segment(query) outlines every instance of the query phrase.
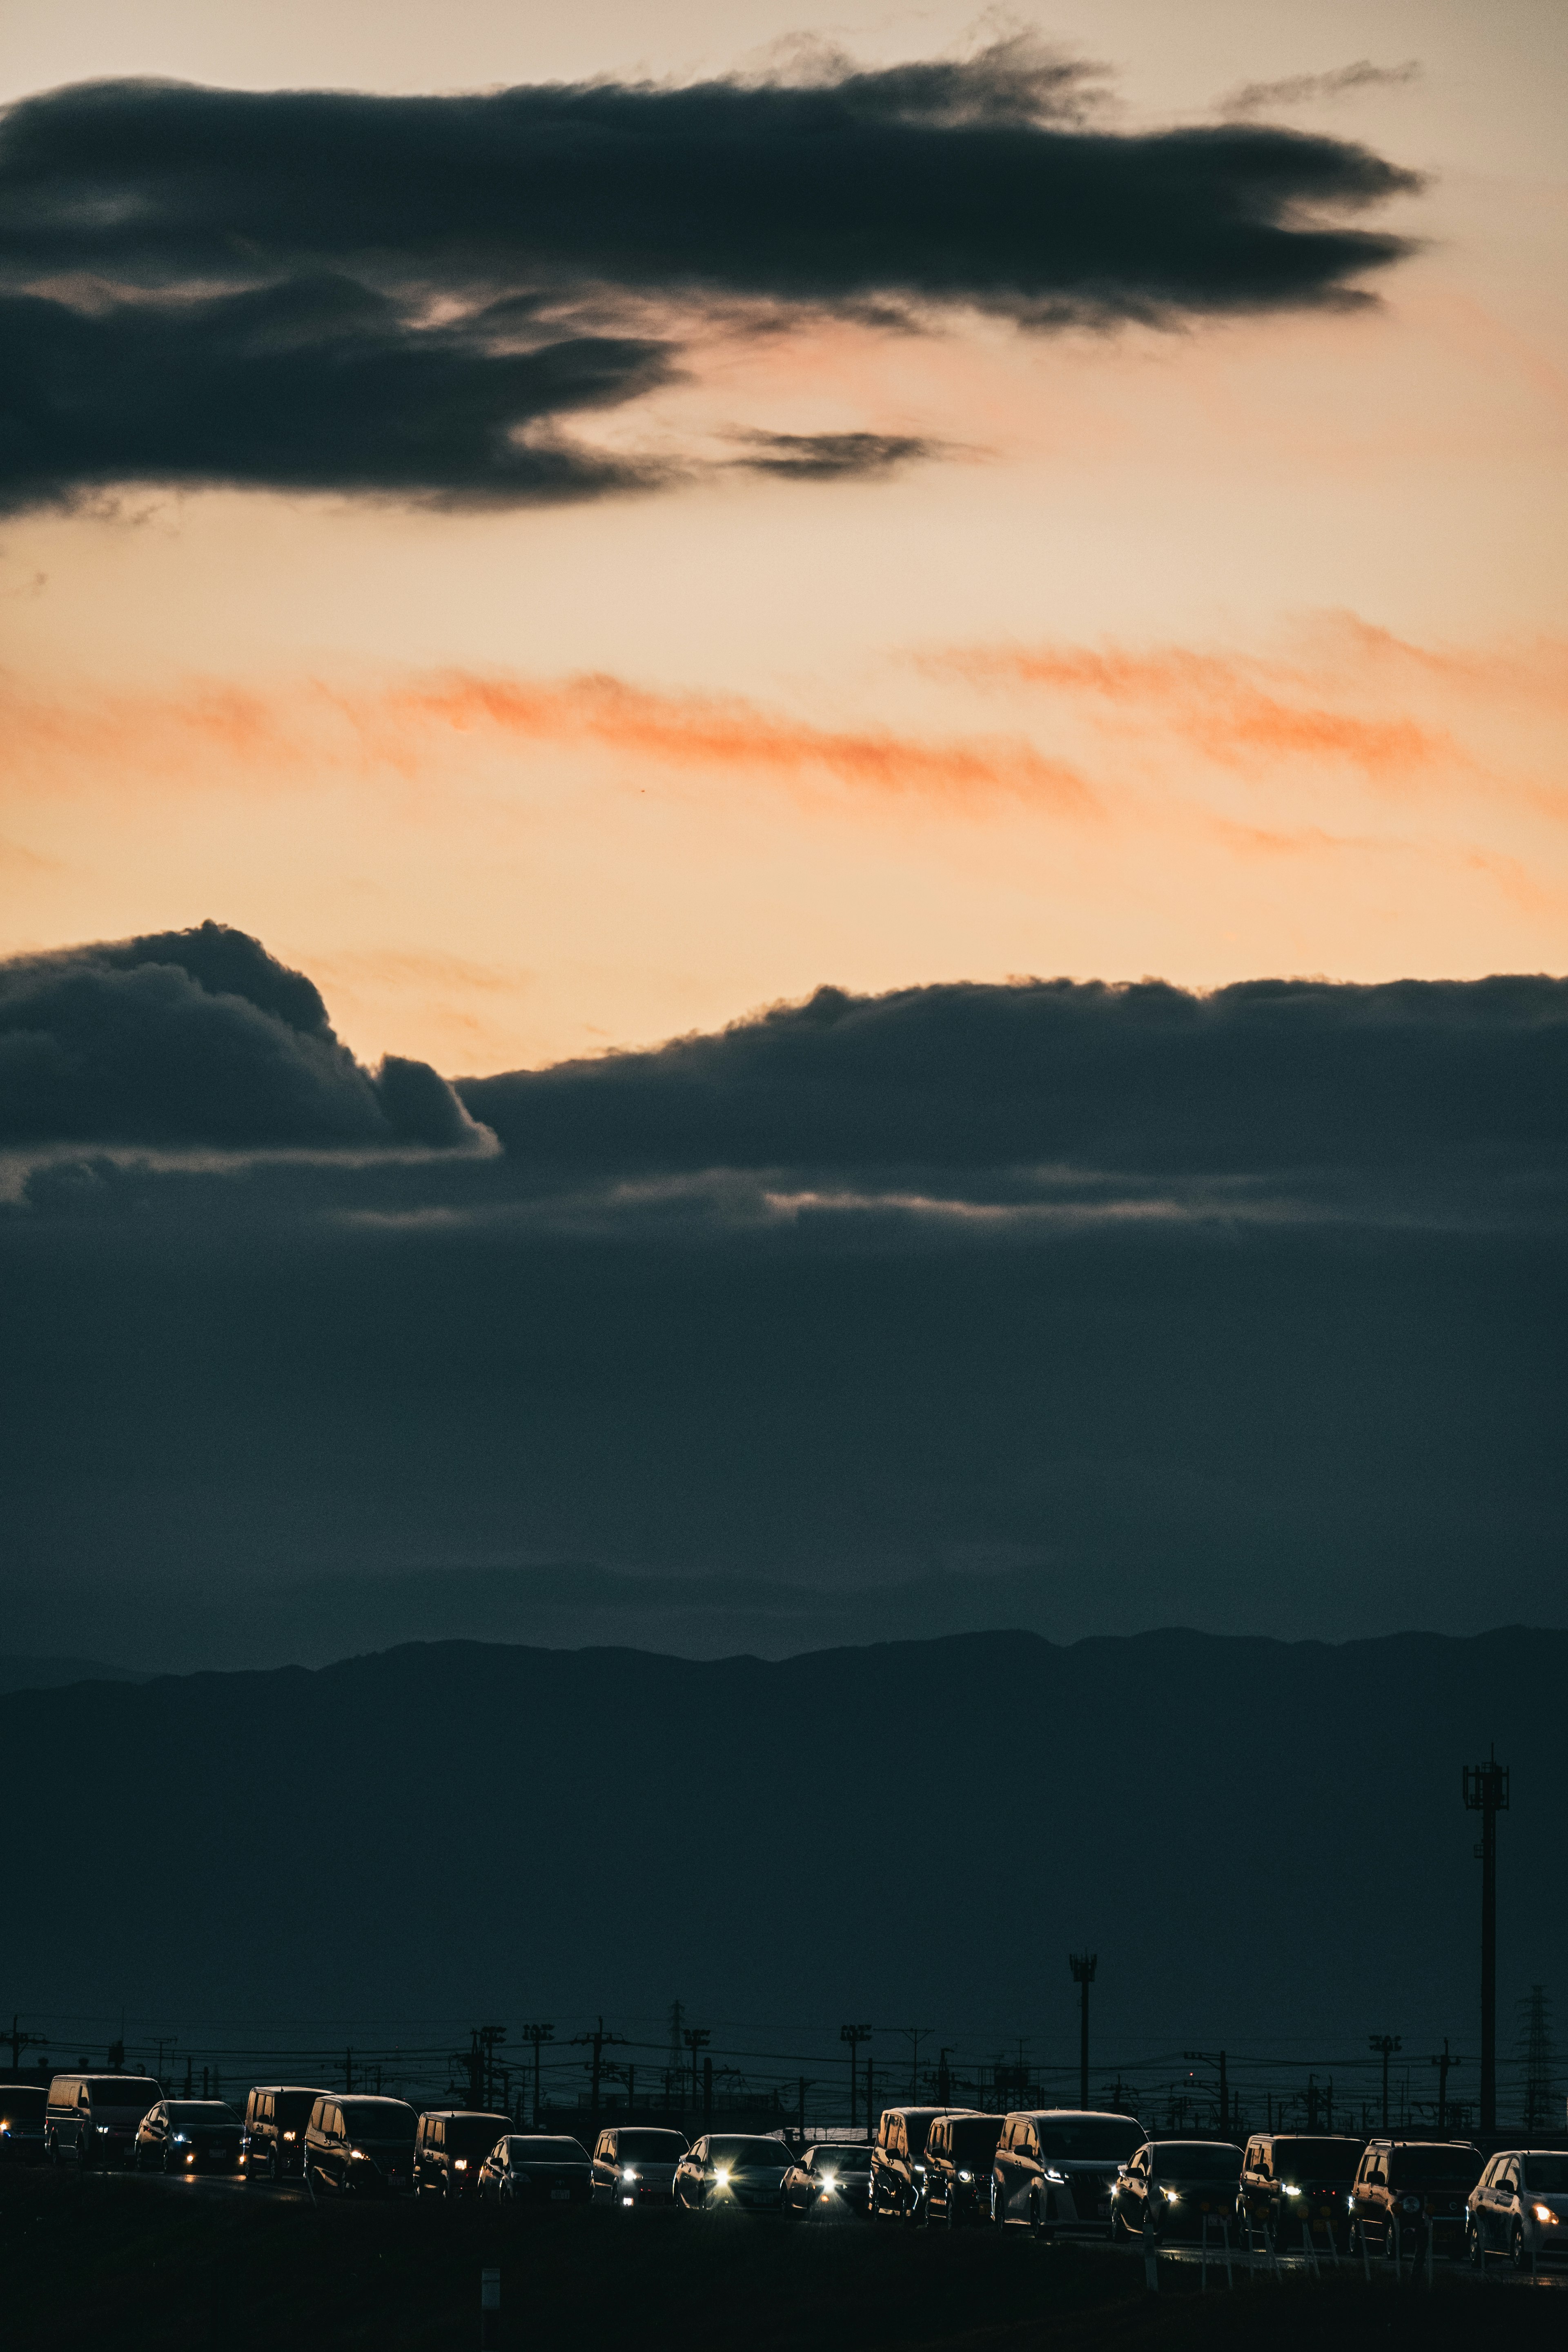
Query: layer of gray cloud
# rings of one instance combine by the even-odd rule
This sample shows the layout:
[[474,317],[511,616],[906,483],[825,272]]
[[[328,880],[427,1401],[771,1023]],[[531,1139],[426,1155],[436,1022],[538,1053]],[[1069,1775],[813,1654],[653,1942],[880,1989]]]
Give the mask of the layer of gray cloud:
[[[0,501],[14,508],[98,498],[128,483],[232,483],[433,499],[510,501],[605,494],[670,478],[668,466],[599,455],[569,436],[584,411],[630,402],[677,370],[692,306],[791,316],[834,311],[916,321],[949,306],[980,306],[1036,328],[1195,318],[1365,299],[1361,280],[1406,252],[1406,241],[1347,218],[1416,184],[1364,146],[1251,123],[1118,133],[1085,116],[1082,72],[1012,40],[974,59],[863,72],[829,58],[794,80],[534,87],[473,96],[399,99],[343,92],[242,93],[135,80],[79,86],[21,101],[0,121],[0,331],[5,349]],[[888,437],[843,436],[832,461],[777,463],[802,475],[886,470]]]
[[420,1628],[720,1646],[1023,1621],[1059,1635],[1169,1622],[1304,1635],[1498,1622],[1500,1563],[1538,1622],[1568,1622],[1563,1561],[1568,982],[1535,977],[1374,989],[1274,982],[1197,996],[1159,985],[940,987],[866,999],[837,991],[664,1049],[457,1084],[500,1149],[409,1150],[406,1138],[458,1141],[444,1081],[416,1065],[412,1108],[342,1055],[310,982],[216,929],[6,967],[0,1003],[31,1004],[73,1072],[13,1122],[12,1162],[32,1159],[0,1211],[7,1345],[0,1362],[0,1469],[8,1500],[1,1586],[13,1649],[87,1649],[126,1665],[310,1654],[388,1636]]

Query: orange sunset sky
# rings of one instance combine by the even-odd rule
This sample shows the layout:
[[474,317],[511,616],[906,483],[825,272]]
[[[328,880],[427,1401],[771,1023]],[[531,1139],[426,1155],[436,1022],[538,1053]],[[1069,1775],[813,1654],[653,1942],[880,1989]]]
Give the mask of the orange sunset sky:
[[[598,75],[689,78],[759,68],[792,36],[821,33],[870,63],[948,53],[1020,27],[1107,66],[1110,118],[1121,127],[1213,121],[1228,109],[1358,142],[1426,179],[1377,215],[1420,249],[1377,278],[1375,304],[1184,325],[1039,332],[957,311],[925,331],[826,318],[763,336],[710,316],[692,325],[684,375],[584,427],[607,446],[665,455],[689,479],[588,504],[461,515],[335,497],[142,488],[82,509],[16,514],[0,522],[0,953],[221,919],[312,975],[356,1053],[416,1055],[454,1074],[520,1066],[715,1024],[829,981],[855,989],[1028,972],[1214,983],[1264,972],[1364,979],[1563,968],[1568,887],[1565,445],[1568,441],[1568,50],[1560,0],[1104,0],[986,19],[944,5],[824,18],[790,5],[368,5],[242,7],[221,0],[10,0],[0,98],[104,75],[160,75],[237,88],[438,91]],[[913,435],[937,453],[874,480],[767,479],[709,465],[754,433]],[[1375,76],[1322,82],[1364,59]]]

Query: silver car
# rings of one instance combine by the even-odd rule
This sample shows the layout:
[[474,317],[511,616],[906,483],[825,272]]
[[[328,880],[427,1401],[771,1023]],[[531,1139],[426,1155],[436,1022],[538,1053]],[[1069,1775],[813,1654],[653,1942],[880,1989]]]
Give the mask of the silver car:
[[1120,2173],[1146,2138],[1142,2126],[1135,2118],[1115,2112],[1045,2109],[1012,2112],[1005,2118],[994,2159],[991,2184],[991,2218],[997,2226],[1027,2226],[1037,2237],[1070,2231],[1110,2234],[1111,2228],[1111,2195]]
[[1488,2254],[1506,2256],[1517,2268],[1528,2268],[1533,2261],[1568,2256],[1568,2152],[1525,2150],[1501,2151],[1488,2162],[1466,2203],[1465,2248],[1473,2265],[1482,2267]]

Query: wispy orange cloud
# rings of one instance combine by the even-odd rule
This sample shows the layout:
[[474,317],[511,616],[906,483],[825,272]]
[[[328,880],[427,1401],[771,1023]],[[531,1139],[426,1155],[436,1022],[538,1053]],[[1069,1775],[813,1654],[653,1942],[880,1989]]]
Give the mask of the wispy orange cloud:
[[734,698],[656,693],[604,675],[540,682],[501,675],[445,671],[370,684],[294,681],[258,690],[199,680],[163,693],[93,695],[53,701],[0,684],[0,720],[16,761],[160,767],[165,776],[205,757],[277,772],[342,764],[376,764],[407,775],[426,767],[442,740],[454,737],[603,750],[678,770],[763,775],[803,789],[831,782],[854,793],[968,804],[1006,796],[1068,818],[1095,814],[1097,797],[1072,764],[1040,751],[1020,735],[931,740],[889,729],[825,729]]
[[[924,667],[983,688],[1007,687],[1042,692],[1105,730],[1176,739],[1215,765],[1254,772],[1301,759],[1349,766],[1372,783],[1397,790],[1440,774],[1451,780],[1491,781],[1491,763],[1475,738],[1479,722],[1514,719],[1523,711],[1559,715],[1568,705],[1568,646],[1551,641],[1489,654],[1418,646],[1344,614],[1318,625],[1303,656],[1296,659],[1176,646],[1141,651],[1068,645],[963,648],[926,657]],[[1514,774],[1509,786],[1552,814],[1568,814],[1568,802],[1557,785]]]

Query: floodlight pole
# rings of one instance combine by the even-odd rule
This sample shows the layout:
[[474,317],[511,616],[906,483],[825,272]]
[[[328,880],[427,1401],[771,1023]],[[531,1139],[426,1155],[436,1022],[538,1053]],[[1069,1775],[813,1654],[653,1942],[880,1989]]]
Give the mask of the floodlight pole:
[[1463,1768],[1463,1792],[1466,1808],[1482,1813],[1482,1836],[1473,1852],[1482,1864],[1480,2114],[1480,2129],[1484,2136],[1496,2130],[1496,1814],[1510,1808],[1510,1769],[1496,1762],[1494,1743],[1486,1762]]
[[1087,2109],[1089,2103],[1089,1987],[1095,1977],[1098,1955],[1084,1952],[1069,1955],[1069,1965],[1073,1979],[1080,1987],[1080,2107]]

